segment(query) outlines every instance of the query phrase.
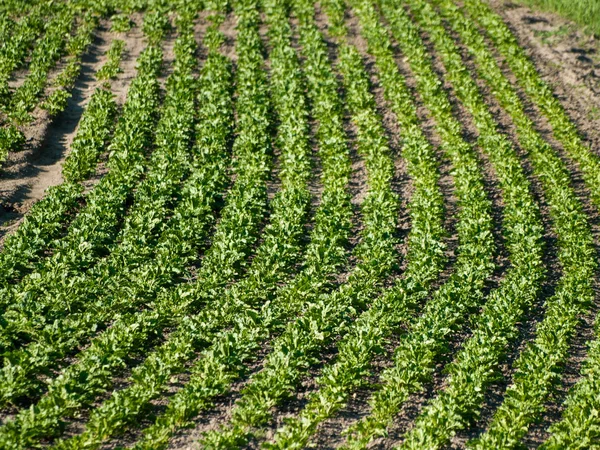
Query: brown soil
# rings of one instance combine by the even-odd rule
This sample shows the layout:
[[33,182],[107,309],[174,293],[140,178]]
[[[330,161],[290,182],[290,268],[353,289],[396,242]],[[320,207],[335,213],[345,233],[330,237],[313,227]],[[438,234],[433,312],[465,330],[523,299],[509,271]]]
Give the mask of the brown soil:
[[600,40],[583,32],[579,26],[555,14],[535,11],[507,0],[491,0],[492,4],[508,23],[522,45],[533,59],[545,80],[553,87],[556,94],[573,119],[589,141],[596,153],[600,154]]
[[235,45],[237,33],[236,27],[237,23],[237,17],[232,13],[227,14],[223,23],[220,28],[220,30],[225,36],[225,42],[222,46],[221,51],[225,56],[229,58],[235,63],[237,60],[237,55],[235,49]]
[[[114,37],[125,40],[126,47],[121,66],[122,71],[115,80],[111,82],[111,87],[116,96],[117,104],[123,104],[128,86],[135,73],[135,61],[145,46],[139,27],[135,27],[128,34],[115,36],[108,28],[108,22],[102,20],[91,47],[83,57],[81,73],[72,90],[72,96],[68,101],[66,109],[55,118],[50,117],[46,111],[40,109],[34,110],[34,122],[24,130],[27,141],[24,151],[9,154],[8,160],[4,164],[0,178],[0,198],[2,209],[0,213],[0,232],[2,236],[16,228],[24,215],[34,203],[43,197],[47,188],[62,183],[62,164],[69,151],[69,147],[77,131],[77,127],[86,105],[94,91],[99,84],[94,75],[102,66],[106,60],[105,53]],[[52,75],[60,70],[60,64]]]

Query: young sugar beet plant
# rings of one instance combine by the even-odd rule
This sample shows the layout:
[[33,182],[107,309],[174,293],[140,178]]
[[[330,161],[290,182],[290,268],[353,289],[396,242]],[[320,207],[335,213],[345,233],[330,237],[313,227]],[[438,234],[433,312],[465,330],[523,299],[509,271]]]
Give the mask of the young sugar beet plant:
[[[15,25],[15,21],[7,14],[0,14],[0,42],[2,42],[4,47],[7,45],[5,43],[9,41],[12,36],[14,29]],[[0,55],[4,54],[4,48],[0,51]]]
[[[355,321],[349,333],[338,346],[339,352],[335,363],[325,368],[322,376],[318,379],[319,391],[309,398],[309,402],[297,418],[289,419],[284,427],[277,432],[272,443],[265,444],[270,448],[304,447],[320,422],[331,416],[345,404],[351,391],[359,386],[369,370],[369,364],[373,356],[381,347],[385,339],[407,317],[409,302],[416,303],[426,297],[428,284],[437,277],[445,261],[443,250],[443,199],[437,183],[439,178],[434,152],[420,128],[414,105],[410,100],[410,93],[395,69],[395,62],[390,66],[379,60],[379,66],[385,72],[382,78],[388,89],[386,93],[403,130],[407,130],[402,137],[404,142],[403,155],[408,160],[408,171],[413,180],[414,192],[411,197],[409,207],[413,225],[408,240],[408,266],[403,279],[387,292],[375,300],[367,311]],[[370,124],[374,134],[384,134],[369,89],[369,82],[358,54],[353,48],[343,44],[340,66],[347,89],[347,100],[352,111],[368,111],[364,118],[365,124]],[[327,2],[324,6],[330,14],[330,30],[344,34],[343,17],[344,5]]]
[[[261,305],[261,295],[256,281],[266,269],[257,263],[268,263],[275,255],[276,247],[260,249],[255,258],[248,277],[226,293],[229,301],[222,306],[235,320],[233,329],[216,334],[213,344],[203,353],[192,368],[192,376],[181,391],[172,398],[166,412],[159,417],[154,425],[144,431],[143,438],[134,448],[164,448],[173,431],[185,424],[201,410],[207,408],[215,395],[226,393],[232,382],[246,372],[245,364],[254,356],[257,348],[269,335],[270,328],[279,327],[296,314],[307,299],[315,297],[326,285],[330,277],[345,259],[344,245],[348,240],[350,209],[349,200],[345,189],[349,174],[349,162],[338,108],[331,109],[337,94],[333,86],[319,76],[323,69],[323,60],[315,58],[317,64],[309,77],[309,92],[315,103],[315,115],[320,121],[318,136],[323,170],[322,180],[324,185],[321,204],[316,213],[315,222],[302,270],[291,282],[276,292],[274,299]],[[271,2],[267,7],[267,19],[270,26],[269,35],[274,47],[271,54],[273,90],[282,123],[292,125],[298,106],[302,104],[299,75],[294,53],[289,44],[289,28],[280,4]],[[193,319],[195,333],[183,329],[176,342],[186,342],[181,338],[198,340],[199,328],[206,334],[219,320],[221,306]],[[145,383],[136,383],[131,389],[143,400],[141,393]],[[164,351],[149,359],[156,364],[168,354]],[[170,372],[163,370],[149,379],[168,376]],[[293,149],[293,141],[288,141],[284,148]],[[241,23],[249,19],[245,14],[241,16]],[[276,242],[269,238],[264,241],[271,245]],[[160,367],[171,367],[169,361]],[[149,364],[145,369],[146,373],[153,367]],[[288,215],[294,211],[288,206]]]
[[[364,228],[361,232],[361,242],[355,250],[355,254],[361,261],[349,276],[349,282],[336,291],[311,298],[302,307],[301,318],[289,322],[272,344],[272,351],[266,358],[262,370],[249,380],[233,410],[231,423],[213,432],[208,432],[200,443],[207,448],[223,448],[244,447],[252,436],[269,420],[272,408],[292,393],[308,366],[314,363],[314,355],[328,342],[335,337],[340,327],[351,318],[353,307],[363,307],[373,293],[377,292],[384,277],[391,272],[395,261],[394,245],[398,199],[391,189],[390,182],[393,175],[393,163],[384,137],[364,125],[374,125],[369,119],[356,119],[358,127],[358,149],[366,164],[370,189],[362,206]],[[325,54],[319,33],[311,33],[312,26],[301,26],[301,39],[306,57],[322,58]],[[309,48],[320,49],[318,53],[308,52]],[[328,70],[327,77],[333,82],[332,73]],[[312,40],[319,42],[317,46]]]
[[429,31],[429,35],[447,68],[448,77],[455,87],[458,98],[472,115],[479,133],[482,149],[488,153],[501,182],[503,193],[506,236],[512,266],[498,288],[492,292],[475,324],[473,335],[463,346],[445,371],[449,376],[444,390],[427,405],[406,436],[403,446],[410,448],[439,448],[448,442],[453,432],[466,426],[478,414],[484,399],[485,387],[495,379],[495,369],[510,343],[518,335],[517,322],[523,318],[526,310],[539,294],[543,273],[541,238],[543,232],[537,208],[518,158],[509,141],[498,132],[494,119],[461,61],[460,55],[436,16],[418,0],[412,0],[411,5],[416,19]]
[[[291,70],[294,54],[290,46],[282,47],[282,40],[274,35],[274,49],[271,53],[272,89],[275,109],[279,117],[279,145],[281,152],[282,189],[276,195],[273,201],[270,223],[263,232],[264,239],[254,257],[245,278],[225,292],[215,305],[195,319],[194,333],[186,326],[178,330],[139,367],[134,370],[131,385],[117,393],[92,414],[83,436],[73,439],[72,443],[93,442],[92,436],[97,436],[97,444],[134,423],[140,413],[146,410],[150,401],[164,391],[171,376],[185,369],[186,363],[203,344],[213,341],[209,336],[220,327],[234,325],[234,330],[216,334],[212,349],[227,348],[226,359],[221,359],[221,364],[250,357],[260,341],[266,337],[266,330],[258,325],[259,311],[253,313],[252,309],[271,301],[277,284],[282,283],[296,258],[302,252],[301,241],[310,197],[307,184],[310,174],[307,113],[298,71]],[[143,444],[156,448],[166,443],[169,427],[153,426],[152,440],[146,439]],[[162,418],[162,424],[174,426],[178,417],[168,410]],[[223,371],[213,370],[204,373],[203,380],[208,378],[212,383],[221,381],[214,375]],[[244,369],[235,366],[229,369],[232,375]],[[193,411],[194,403],[187,403],[186,413]],[[239,40],[247,39],[241,25]],[[194,383],[196,372],[192,367],[193,376],[188,385]],[[170,417],[171,421],[164,423],[165,417]],[[240,21],[248,20],[246,15]],[[213,362],[219,362],[218,356]]]
[[454,7],[446,2],[443,6],[443,11],[475,57],[480,74],[493,89],[493,93],[511,117],[517,128],[519,140],[533,162],[538,175],[543,182],[557,230],[560,248],[559,259],[563,267],[563,273],[556,294],[546,302],[546,314],[543,321],[538,325],[534,342],[525,348],[516,363],[517,371],[512,385],[507,390],[504,402],[496,413],[488,431],[471,445],[481,448],[492,448],[499,445],[510,447],[516,446],[524,435],[533,419],[542,413],[553,385],[559,378],[558,369],[567,356],[569,340],[573,335],[580,316],[585,313],[593,297],[590,281],[596,268],[590,232],[580,205],[568,183],[568,172],[559,158],[535,130],[533,123],[528,117],[520,100],[482,40],[476,28]]
[[[116,232],[126,201],[143,170],[144,153],[149,142],[149,133],[155,115],[158,89],[156,78],[161,63],[162,53],[156,47],[149,47],[140,58],[137,77],[132,83],[128,100],[114,136],[108,163],[109,172],[87,196],[87,203],[69,227],[68,233],[57,245],[51,258],[42,261],[34,274],[23,279],[21,283],[5,288],[3,300],[5,304],[2,327],[3,347],[7,350],[33,339],[39,347],[57,345],[56,342],[46,341],[40,330],[45,316],[31,313],[45,311],[48,319],[65,316],[63,296],[24,295],[25,292],[44,292],[44,286],[55,290],[68,288],[60,274],[69,273],[73,276],[96,262],[96,258],[116,236]],[[48,359],[49,354],[25,348],[6,355],[0,384],[4,403],[20,395],[13,391],[10,383],[18,381],[14,374],[30,369],[26,359],[30,357],[47,364],[52,362],[53,358]],[[24,385],[35,384],[35,379],[31,379]],[[17,384],[24,383],[22,378]]]
[[[201,304],[200,300],[212,297],[217,288],[235,277],[240,269],[239,264],[251,248],[262,214],[266,190],[264,183],[267,173],[269,151],[265,100],[259,103],[255,91],[248,91],[242,104],[247,108],[240,116],[239,136],[234,147],[237,157],[238,170],[234,189],[227,198],[228,202],[213,240],[213,246],[205,256],[196,283],[183,286],[182,289],[167,291],[155,301],[151,308],[141,313],[133,313],[114,324],[111,330],[92,342],[90,349],[84,352],[77,367],[72,366],[60,384],[68,386],[78,386],[80,373],[92,373],[89,366],[98,358],[109,359],[110,365],[104,364],[105,373],[99,373],[90,379],[94,384],[78,392],[85,394],[84,399],[72,394],[70,402],[80,402],[80,407],[110,386],[110,372],[120,368],[119,359],[148,340],[150,332],[156,332],[190,313]],[[205,170],[209,163],[221,165],[227,146],[229,124],[232,118],[229,105],[231,94],[228,89],[229,71],[227,60],[213,52],[212,66],[206,74],[206,83],[201,98],[202,110],[198,145],[203,157],[197,161],[198,178],[193,175],[186,190],[190,197],[182,199],[182,207],[175,215],[172,229],[167,233],[157,256],[158,260],[150,270],[160,272],[160,267],[170,267],[178,263],[177,246],[184,246],[202,226],[201,219],[193,217],[194,209],[201,209],[207,214],[206,208],[197,208],[207,201],[200,196],[213,191],[216,186],[207,186],[199,192],[196,187],[215,178],[215,174]],[[80,440],[64,441],[61,446],[76,445],[87,438],[90,446],[103,437],[102,432],[109,428],[93,429]],[[195,325],[191,319],[182,324],[182,328],[193,333]],[[59,410],[54,419],[58,426],[61,415]],[[257,107],[262,113],[261,117],[256,115]],[[176,338],[170,343],[178,344]],[[176,228],[181,223],[184,229]],[[214,84],[213,80],[224,80]],[[115,352],[119,358],[113,358]]]

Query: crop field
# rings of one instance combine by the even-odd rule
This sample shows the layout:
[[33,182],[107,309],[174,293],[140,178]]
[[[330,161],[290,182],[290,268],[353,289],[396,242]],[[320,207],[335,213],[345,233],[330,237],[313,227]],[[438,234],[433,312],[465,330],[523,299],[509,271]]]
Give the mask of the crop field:
[[[365,449],[600,449],[600,292],[600,59],[600,40],[557,16],[494,0],[85,0],[1,0],[0,15],[0,449]],[[572,43],[551,46],[569,34]]]

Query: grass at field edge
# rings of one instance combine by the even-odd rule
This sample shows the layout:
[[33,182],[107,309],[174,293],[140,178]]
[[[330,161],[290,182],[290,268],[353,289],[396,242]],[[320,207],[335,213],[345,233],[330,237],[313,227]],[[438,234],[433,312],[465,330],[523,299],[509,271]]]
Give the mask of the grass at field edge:
[[554,12],[583,26],[585,31],[592,34],[600,38],[600,0],[519,0],[519,2],[533,8],[538,8],[544,11]]

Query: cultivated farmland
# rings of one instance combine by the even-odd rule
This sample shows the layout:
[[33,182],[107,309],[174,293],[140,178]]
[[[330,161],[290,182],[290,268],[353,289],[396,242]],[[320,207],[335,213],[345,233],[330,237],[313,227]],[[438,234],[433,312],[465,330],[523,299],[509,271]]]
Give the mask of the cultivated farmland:
[[[497,449],[538,448],[546,450],[600,448],[600,295],[598,288],[600,246],[600,66],[600,39],[553,15],[494,0],[169,0],[2,0],[0,12],[0,449],[301,449]],[[554,40],[568,36],[571,51]]]

